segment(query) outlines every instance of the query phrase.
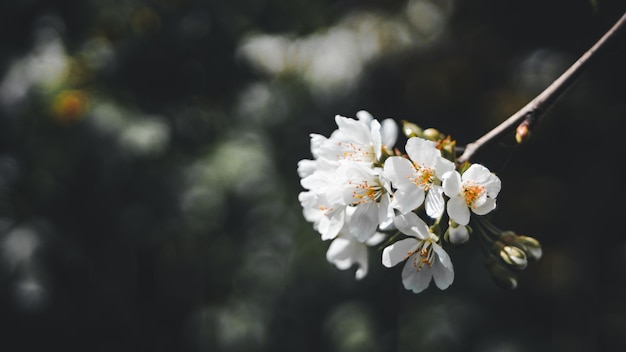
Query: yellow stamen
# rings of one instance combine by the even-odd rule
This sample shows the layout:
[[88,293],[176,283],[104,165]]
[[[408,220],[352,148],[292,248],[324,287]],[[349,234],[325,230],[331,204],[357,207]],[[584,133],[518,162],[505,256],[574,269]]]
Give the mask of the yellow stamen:
[[462,191],[465,197],[465,200],[468,207],[475,207],[474,203],[475,203],[478,198],[482,196],[485,191],[485,187],[483,185],[479,185],[472,181],[464,182]]
[[432,185],[435,180],[435,174],[434,169],[423,165],[421,166],[414,163],[415,168],[416,172],[410,174],[408,177],[415,185],[427,191]]
[[338,159],[342,159],[360,162],[361,161],[371,161],[374,155],[373,151],[358,146],[353,143],[348,143],[338,142],[338,146],[340,146],[343,150],[340,155],[336,155]]

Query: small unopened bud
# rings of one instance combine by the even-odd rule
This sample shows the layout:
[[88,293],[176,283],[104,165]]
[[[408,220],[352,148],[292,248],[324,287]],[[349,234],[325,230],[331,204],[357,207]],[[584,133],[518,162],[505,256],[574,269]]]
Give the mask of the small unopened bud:
[[448,137],[440,141],[439,147],[441,151],[442,156],[447,159],[453,161],[455,160],[456,156],[456,141],[453,140]]
[[438,140],[440,137],[440,132],[437,130],[433,128],[428,128],[423,131],[423,137],[426,139],[434,141]]
[[540,243],[535,238],[527,236],[520,235],[518,238],[518,242],[522,244],[526,249],[526,254],[529,260],[535,261],[539,260],[542,256],[542,249]]
[[506,245],[514,246],[517,247],[524,252],[526,256],[529,261],[536,261],[540,259],[542,255],[542,251],[540,243],[534,238],[528,236],[518,235],[511,231],[505,231],[499,234],[500,240]]
[[524,251],[518,247],[506,245],[506,246],[502,247],[499,253],[500,256],[503,261],[513,268],[517,270],[522,270],[526,268],[528,263],[527,257]]
[[515,274],[500,264],[495,260],[490,257],[486,259],[485,264],[492,278],[496,283],[496,284],[502,288],[510,290],[516,289],[517,285],[517,278]]
[[537,120],[535,116],[537,112],[531,111],[526,114],[524,120],[517,126],[516,131],[515,138],[518,144],[521,144],[527,141],[530,137],[532,128]]
[[467,226],[458,224],[453,221],[449,221],[449,226],[448,230],[446,234],[446,238],[450,243],[455,244],[461,244],[466,243],[469,239],[470,234],[469,230]]
[[402,129],[405,136],[409,138],[414,137],[421,137],[423,132],[422,128],[420,128],[417,124],[409,122],[403,119],[402,124]]
[[531,134],[530,129],[527,123],[524,121],[517,127],[515,137],[517,144],[521,144],[525,142],[529,139]]
[[512,245],[513,244],[517,241],[519,236],[518,236],[512,231],[505,231],[499,234],[500,240],[504,243],[508,245]]

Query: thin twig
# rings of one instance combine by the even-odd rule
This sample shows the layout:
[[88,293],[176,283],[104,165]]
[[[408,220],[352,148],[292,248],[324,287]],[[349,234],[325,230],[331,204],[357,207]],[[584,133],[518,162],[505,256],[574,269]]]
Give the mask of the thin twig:
[[620,19],[586,52],[558,78],[536,97],[526,105],[511,116],[506,120],[483,136],[471,143],[467,144],[461,156],[457,157],[457,163],[462,163],[469,160],[477,151],[493,141],[498,137],[511,130],[525,118],[532,115],[537,121],[546,110],[565,90],[580,74],[592,58],[620,28],[624,26],[626,22],[626,13],[624,13]]

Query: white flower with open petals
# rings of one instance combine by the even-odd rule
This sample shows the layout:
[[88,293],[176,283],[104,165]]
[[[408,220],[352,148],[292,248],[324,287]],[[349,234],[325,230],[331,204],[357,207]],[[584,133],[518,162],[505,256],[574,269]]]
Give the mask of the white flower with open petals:
[[417,137],[412,137],[407,142],[405,148],[408,158],[397,156],[388,157],[384,165],[384,175],[390,180],[392,185],[396,190],[391,205],[402,213],[411,212],[424,203],[426,214],[432,218],[437,218],[444,212],[444,205],[443,190],[441,186],[441,178],[447,172],[454,170],[454,163],[442,157],[434,142]]
[[398,241],[385,248],[382,255],[382,263],[387,267],[392,267],[403,261],[406,261],[402,273],[403,284],[406,289],[418,293],[426,289],[429,285],[432,279],[440,290],[448,288],[454,280],[454,269],[450,258],[446,251],[439,245],[439,238],[429,231],[427,224],[414,213],[410,212],[397,216],[394,220],[394,225],[403,233],[410,237]]
[[501,182],[499,178],[485,167],[478,164],[473,164],[461,175],[456,171],[452,171],[443,176],[443,189],[445,194],[450,198],[447,203],[447,211],[450,218],[460,225],[468,225],[470,218],[470,211],[478,215],[484,215],[496,208],[496,198],[501,188]]
[[344,225],[345,219],[345,205],[332,201],[323,193],[317,193],[310,191],[304,191],[299,193],[298,198],[301,204],[304,218],[313,224],[313,228],[320,233],[322,240],[327,240],[335,238]]
[[367,112],[362,110],[357,113],[357,119],[350,118],[339,115],[335,115],[335,120],[338,127],[327,140],[323,141],[315,151],[319,158],[326,158],[340,164],[345,161],[366,163],[371,165],[381,159],[383,148],[392,148],[397,138],[398,130],[397,124],[391,119],[385,119],[382,123],[375,119]]
[[373,236],[379,226],[384,227],[392,222],[394,214],[393,209],[389,206],[390,202],[389,188],[388,181],[380,177],[381,169],[368,167],[360,163],[344,163],[336,170],[341,184],[343,197],[345,204],[355,208],[346,219],[349,224],[350,231],[359,241],[364,242]]
[[358,281],[367,275],[369,266],[368,246],[374,246],[383,241],[386,237],[383,233],[377,232],[368,241],[364,242],[359,241],[347,231],[342,230],[336,238],[331,243],[326,253],[326,257],[328,261],[336,266],[340,270],[346,270],[351,268],[356,265],[355,277]]

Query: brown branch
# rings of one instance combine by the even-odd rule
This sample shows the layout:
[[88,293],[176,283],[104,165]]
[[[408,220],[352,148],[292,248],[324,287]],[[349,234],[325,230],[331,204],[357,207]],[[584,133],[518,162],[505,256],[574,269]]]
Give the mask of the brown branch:
[[511,130],[525,119],[531,117],[532,122],[537,121],[542,115],[580,74],[594,56],[619,29],[625,25],[626,21],[626,13],[624,13],[618,21],[586,52],[571,66],[559,77],[535,98],[499,125],[472,143],[467,144],[461,156],[457,157],[457,163],[460,164],[468,160],[480,149],[492,142],[497,138]]

